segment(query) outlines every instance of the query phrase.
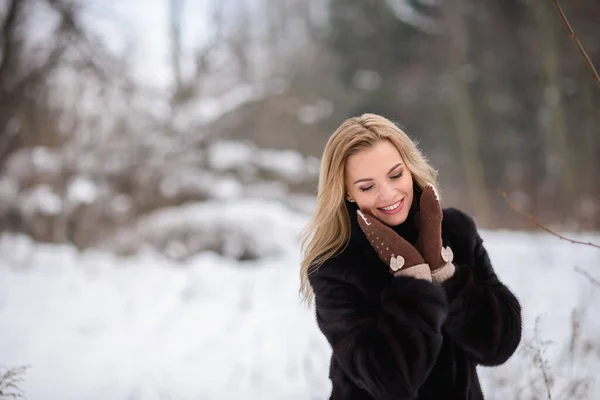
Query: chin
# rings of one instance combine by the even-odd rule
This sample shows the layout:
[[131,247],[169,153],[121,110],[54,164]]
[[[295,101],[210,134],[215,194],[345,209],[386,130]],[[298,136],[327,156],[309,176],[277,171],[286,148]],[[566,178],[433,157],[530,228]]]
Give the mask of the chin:
[[405,222],[408,216],[403,213],[398,213],[400,214],[392,215],[380,215],[380,220],[384,223],[389,226],[396,226],[401,224]]

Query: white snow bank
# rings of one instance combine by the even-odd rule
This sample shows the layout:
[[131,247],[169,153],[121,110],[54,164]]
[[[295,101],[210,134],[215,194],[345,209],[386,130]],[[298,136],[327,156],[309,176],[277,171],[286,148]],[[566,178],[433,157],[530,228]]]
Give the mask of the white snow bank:
[[[149,251],[129,260],[98,252],[77,253],[72,247],[35,244],[24,237],[2,236],[0,242],[0,364],[7,366],[32,365],[22,386],[28,399],[115,399],[324,399],[331,388],[328,380],[329,346],[317,329],[312,311],[300,305],[297,298],[299,254],[294,239],[306,219],[268,202],[190,208],[188,221],[172,217],[169,210],[144,226],[151,231],[153,224],[216,226],[222,220],[240,227],[240,231],[254,235],[259,249],[274,246],[282,250],[267,258],[242,264],[206,251],[177,264]],[[555,381],[556,395],[574,378],[594,377],[600,365],[600,323],[592,312],[600,299],[600,288],[593,287],[589,280],[573,271],[575,265],[600,278],[600,250],[574,245],[548,236],[506,232],[482,232],[499,277],[520,297],[525,318],[523,346],[506,365],[496,368],[480,368],[487,399],[532,398],[532,390],[543,394],[540,371],[531,365],[531,355],[525,350],[533,335],[534,320],[540,315],[540,340],[556,342],[544,347]],[[571,342],[572,310],[579,307],[580,329],[571,361],[561,353]],[[600,398],[600,385],[593,383],[586,398]],[[600,236],[582,238],[600,243]]]

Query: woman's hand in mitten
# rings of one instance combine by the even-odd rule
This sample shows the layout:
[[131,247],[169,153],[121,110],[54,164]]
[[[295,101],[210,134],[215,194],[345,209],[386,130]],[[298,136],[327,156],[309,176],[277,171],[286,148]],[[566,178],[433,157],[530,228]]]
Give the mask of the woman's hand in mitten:
[[423,257],[426,263],[430,266],[432,274],[432,280],[435,282],[443,282],[454,275],[455,267],[452,263],[453,259],[453,253],[450,247],[443,247],[441,234],[443,214],[438,195],[433,185],[428,184],[423,191],[420,201],[420,210],[416,216],[416,221],[419,231],[416,247]]
[[423,257],[419,253],[412,245],[387,226],[374,217],[357,210],[359,225],[382,261],[388,265],[392,273],[396,276],[409,276],[426,280],[431,281],[431,272],[428,265],[424,263]]

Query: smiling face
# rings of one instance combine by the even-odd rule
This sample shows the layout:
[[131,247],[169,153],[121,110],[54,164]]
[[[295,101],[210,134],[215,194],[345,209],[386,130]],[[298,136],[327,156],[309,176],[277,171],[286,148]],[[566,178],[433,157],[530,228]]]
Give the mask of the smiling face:
[[348,157],[345,164],[345,182],[348,194],[357,204],[361,210],[373,216],[389,226],[395,226],[404,222],[407,218],[413,199],[413,181],[412,176],[396,147],[387,140],[381,140],[372,147],[358,152]]

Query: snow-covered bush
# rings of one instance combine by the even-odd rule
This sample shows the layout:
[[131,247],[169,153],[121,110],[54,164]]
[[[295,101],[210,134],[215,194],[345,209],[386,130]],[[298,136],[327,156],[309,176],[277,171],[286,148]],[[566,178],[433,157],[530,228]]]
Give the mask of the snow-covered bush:
[[130,254],[144,248],[149,248],[175,260],[185,260],[200,252],[211,251],[227,258],[242,261],[281,256],[297,247],[299,229],[304,222],[304,217],[300,214],[293,214],[284,205],[277,201],[242,199],[224,202],[216,201],[185,205],[158,210],[143,217],[131,227],[123,228],[120,232],[103,243],[102,247],[123,254]]

